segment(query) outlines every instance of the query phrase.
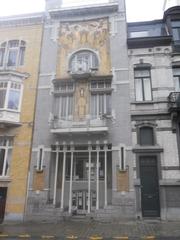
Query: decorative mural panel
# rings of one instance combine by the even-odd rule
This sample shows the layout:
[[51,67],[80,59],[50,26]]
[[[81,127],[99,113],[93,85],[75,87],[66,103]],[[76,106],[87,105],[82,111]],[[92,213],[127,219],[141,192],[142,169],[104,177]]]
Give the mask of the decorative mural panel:
[[74,22],[62,23],[60,27],[59,40],[59,52],[57,68],[57,74],[59,78],[68,77],[68,62],[71,55],[76,51],[83,49],[89,49],[97,52],[100,62],[100,68],[97,74],[100,75],[105,75],[110,74],[110,68],[109,45],[109,30],[108,21],[105,17],[104,19],[84,21],[85,22]]

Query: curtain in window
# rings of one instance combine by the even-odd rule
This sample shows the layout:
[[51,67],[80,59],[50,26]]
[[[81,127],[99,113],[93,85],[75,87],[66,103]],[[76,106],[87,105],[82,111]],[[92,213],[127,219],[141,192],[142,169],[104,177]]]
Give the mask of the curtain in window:
[[97,94],[92,94],[91,97],[91,117],[93,118],[97,118],[101,116],[103,114],[111,114],[111,94],[103,93],[99,93]]
[[135,87],[136,101],[143,101],[143,92],[142,83],[141,79],[137,79],[139,78],[135,79]]
[[73,108],[73,96],[69,95],[67,96],[62,96],[59,98],[60,104],[59,111],[59,115],[60,119],[68,119],[69,116],[72,116]]
[[15,90],[11,89],[10,88],[8,99],[8,108],[10,109],[17,110],[19,109],[20,95],[20,91]]
[[149,101],[152,100],[151,85],[150,79],[149,78],[145,78],[143,79],[144,91],[144,99],[145,101]]
[[17,49],[12,49],[14,50],[9,50],[8,61],[7,65],[10,66],[16,66],[17,55],[18,53]]

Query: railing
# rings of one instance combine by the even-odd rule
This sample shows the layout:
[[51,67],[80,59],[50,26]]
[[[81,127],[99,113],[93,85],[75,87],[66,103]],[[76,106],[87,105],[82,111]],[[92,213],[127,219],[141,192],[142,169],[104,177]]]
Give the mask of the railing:
[[66,119],[62,119],[55,117],[51,120],[51,128],[52,132],[57,132],[55,131],[62,132],[91,132],[106,131],[108,130],[107,123],[107,119],[102,117],[103,118],[100,118],[92,119],[87,116],[85,119],[81,120]]
[[180,92],[171,92],[168,97],[168,107],[171,112],[173,110],[180,111]]

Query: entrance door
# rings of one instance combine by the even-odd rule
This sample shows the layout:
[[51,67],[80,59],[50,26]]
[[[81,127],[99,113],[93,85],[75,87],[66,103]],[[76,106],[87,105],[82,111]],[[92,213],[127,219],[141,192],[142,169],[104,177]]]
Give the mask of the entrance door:
[[2,222],[4,218],[5,208],[6,202],[7,188],[1,187],[0,188],[0,222]]
[[141,190],[141,196],[142,216],[145,217],[158,217],[160,216],[160,212],[159,193],[158,174],[157,165],[157,160],[155,156],[142,156],[144,157],[140,157],[140,170]]
[[[77,213],[82,214],[88,213],[87,212],[88,208],[88,191],[86,190],[83,190],[79,191],[73,191],[72,198],[72,206],[77,208]],[[91,206],[91,209],[94,209],[96,201],[96,195],[94,191],[92,192],[91,193],[91,204],[90,202]]]

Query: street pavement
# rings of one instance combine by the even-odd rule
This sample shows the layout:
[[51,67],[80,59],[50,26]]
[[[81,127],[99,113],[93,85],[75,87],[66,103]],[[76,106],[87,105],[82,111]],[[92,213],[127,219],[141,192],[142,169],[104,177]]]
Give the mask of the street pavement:
[[31,222],[19,223],[4,223],[0,225],[0,239],[13,239],[13,240],[22,238],[29,239],[78,239],[87,240],[85,239],[99,240],[103,239],[104,240],[116,239],[125,240],[137,240],[142,239],[155,240],[153,239],[162,240],[180,240],[180,222],[170,221],[147,221],[107,222],[88,221],[84,220],[78,221],[73,220],[73,221],[68,220],[66,221],[50,223],[35,223]]

